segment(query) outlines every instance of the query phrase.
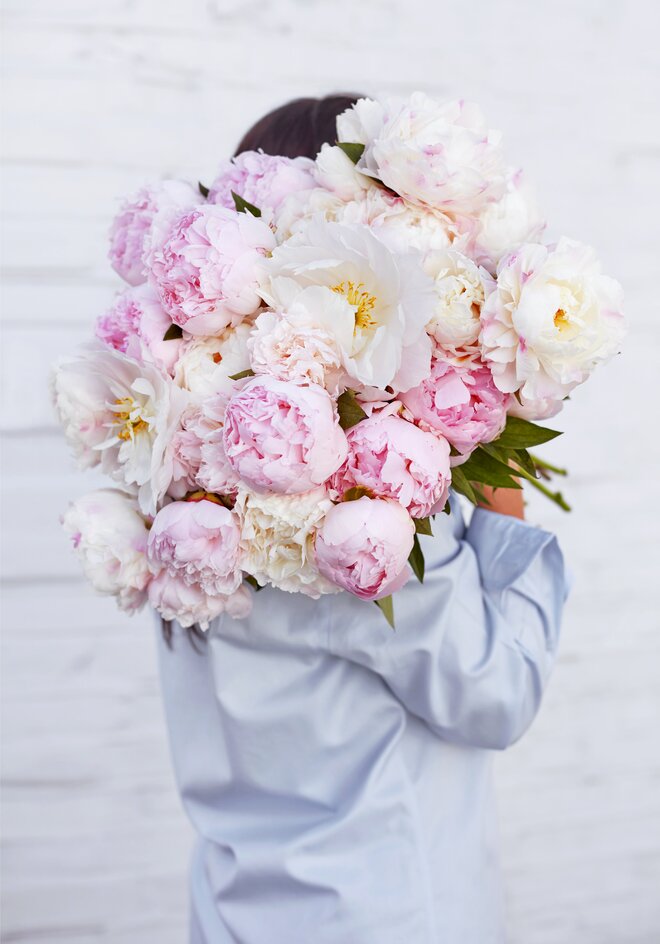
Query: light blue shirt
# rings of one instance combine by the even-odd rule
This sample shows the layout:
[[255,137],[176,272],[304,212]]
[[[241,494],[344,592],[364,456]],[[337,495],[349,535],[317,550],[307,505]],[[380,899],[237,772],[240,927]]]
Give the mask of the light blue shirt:
[[199,836],[191,871],[191,944],[489,944],[504,941],[490,752],[508,747],[525,732],[536,714],[556,652],[566,584],[562,555],[554,536],[519,520],[477,509],[467,529],[456,501],[451,514],[435,516],[433,537],[421,537],[428,571],[423,586],[413,579],[395,597],[396,631],[391,630],[377,607],[344,593],[315,600],[267,588],[255,595],[253,614],[243,621],[220,616],[197,652],[176,627],[172,651],[160,642],[162,684],[174,764],[184,806]]

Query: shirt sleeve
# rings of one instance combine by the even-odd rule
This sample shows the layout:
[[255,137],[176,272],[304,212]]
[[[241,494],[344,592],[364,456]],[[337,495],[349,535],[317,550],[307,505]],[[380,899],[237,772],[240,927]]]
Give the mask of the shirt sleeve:
[[562,556],[555,535],[514,518],[477,508],[467,529],[450,522],[453,516],[437,515],[434,524],[435,537],[424,540],[431,542],[424,584],[412,579],[394,597],[396,628],[393,632],[376,606],[343,599],[333,608],[328,642],[333,652],[379,674],[397,698],[445,741],[491,749],[505,749],[522,735],[535,717],[556,655],[563,605],[569,590]]

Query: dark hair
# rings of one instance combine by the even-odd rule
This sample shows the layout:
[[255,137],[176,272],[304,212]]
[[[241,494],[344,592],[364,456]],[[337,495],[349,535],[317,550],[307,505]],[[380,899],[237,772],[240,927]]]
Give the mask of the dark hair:
[[346,93],[337,93],[320,98],[307,97],[295,99],[269,112],[256,122],[244,135],[237,148],[234,156],[249,150],[262,150],[267,154],[284,156],[292,158],[300,156],[315,158],[324,143],[334,144],[336,140],[336,119],[338,115],[352,106],[362,95]]
[[[314,159],[324,143],[334,143],[336,139],[336,119],[339,114],[352,106],[362,96],[355,94],[334,94],[321,98],[301,98],[295,99],[267,113],[248,130],[238,145],[234,156],[249,150],[261,150],[268,154],[292,157],[305,156]],[[190,643],[197,649],[196,643],[206,640],[205,634],[196,623],[185,630]],[[172,648],[173,640],[172,621],[161,619],[163,637],[168,648]]]

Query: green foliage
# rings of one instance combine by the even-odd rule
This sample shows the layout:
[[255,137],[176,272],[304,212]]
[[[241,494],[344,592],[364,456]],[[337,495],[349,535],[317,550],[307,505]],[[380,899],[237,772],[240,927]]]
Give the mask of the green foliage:
[[250,376],[254,376],[254,371],[249,368],[236,373],[237,374],[229,375],[229,379],[234,380],[240,380]]
[[239,212],[248,212],[257,217],[261,217],[262,214],[260,209],[247,201],[233,191],[231,191],[236,210]]
[[182,338],[183,333],[182,328],[178,325],[173,323],[168,328],[163,336],[163,341],[165,341]]
[[548,442],[562,434],[558,431],[549,429],[520,418],[509,416],[504,430],[495,442],[498,447],[506,449],[525,449]]
[[364,486],[355,486],[346,490],[343,494],[341,499],[343,502],[359,500],[362,497],[374,497],[372,491],[368,488]]
[[357,164],[360,159],[361,158],[365,148],[364,144],[359,143],[337,142],[337,146],[345,153],[354,164]]
[[354,391],[348,389],[337,398],[337,406],[339,417],[339,422],[342,429],[347,430],[351,428],[366,417],[367,415],[358,402]]
[[415,575],[420,582],[423,583],[425,571],[425,562],[424,557],[417,534],[415,532],[413,547],[409,556],[408,561]]
[[416,533],[431,536],[433,535],[430,517],[426,517],[424,518],[417,518],[413,519]]
[[378,599],[373,602],[379,607],[392,629],[395,629],[394,614],[393,599],[391,595]]
[[263,589],[263,588],[252,575],[245,575],[244,578],[245,582],[249,584],[256,592],[258,592]]

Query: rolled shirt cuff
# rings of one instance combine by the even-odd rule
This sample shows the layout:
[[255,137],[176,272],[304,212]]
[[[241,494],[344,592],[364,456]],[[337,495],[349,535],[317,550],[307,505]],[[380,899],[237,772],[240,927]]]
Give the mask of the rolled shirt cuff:
[[528,571],[539,557],[543,557],[546,567],[553,569],[555,578],[561,577],[564,600],[568,595],[572,581],[568,576],[563,557],[555,535],[520,519],[483,508],[476,507],[464,537],[476,552],[483,585],[486,590],[501,591],[508,589]]

